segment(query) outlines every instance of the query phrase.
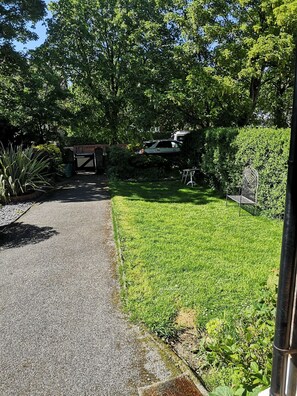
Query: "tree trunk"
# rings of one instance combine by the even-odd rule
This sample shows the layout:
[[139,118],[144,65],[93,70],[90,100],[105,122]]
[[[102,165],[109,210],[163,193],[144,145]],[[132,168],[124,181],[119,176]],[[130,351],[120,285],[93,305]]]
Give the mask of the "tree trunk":
[[256,107],[260,91],[262,80],[261,78],[252,77],[251,79],[250,86],[250,97],[252,101],[251,112],[251,116],[254,111]]
[[278,128],[284,128],[288,127],[288,123],[286,117],[285,106],[284,95],[286,91],[286,88],[279,79],[276,84],[275,89],[276,87],[276,99],[273,114],[274,125]]
[[248,125],[250,122],[256,108],[261,87],[262,83],[262,78],[252,77],[251,78],[249,91],[250,93],[250,100],[251,98],[250,106],[251,107],[247,108],[246,114],[241,121],[242,124]]
[[118,143],[118,139],[119,119],[119,104],[113,101],[110,101],[110,102],[106,104],[106,118],[108,122],[108,129],[110,130],[110,134],[109,141],[111,145],[116,144]]

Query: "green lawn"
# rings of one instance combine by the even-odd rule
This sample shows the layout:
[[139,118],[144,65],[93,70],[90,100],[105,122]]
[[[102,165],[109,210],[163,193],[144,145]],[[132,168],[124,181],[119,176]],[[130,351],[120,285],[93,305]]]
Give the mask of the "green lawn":
[[253,216],[244,211],[238,217],[238,206],[231,202],[226,208],[224,199],[220,199],[213,191],[201,187],[187,188],[179,182],[172,182],[152,183],[113,182],[111,186],[113,197],[113,209],[116,226],[124,260],[123,270],[126,289],[126,305],[133,319],[143,322],[152,330],[163,336],[171,335],[174,330],[174,318],[181,309],[190,308],[196,311],[198,324],[203,325],[212,317],[228,317],[257,299],[259,291],[266,282],[272,270],[279,267],[282,226],[281,222]]

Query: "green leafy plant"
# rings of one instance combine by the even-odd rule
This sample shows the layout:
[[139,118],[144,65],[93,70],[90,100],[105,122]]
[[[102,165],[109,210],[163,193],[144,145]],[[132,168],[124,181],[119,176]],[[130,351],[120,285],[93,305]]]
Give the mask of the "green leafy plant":
[[49,174],[53,175],[53,177],[64,174],[63,173],[62,154],[60,148],[53,144],[47,143],[49,144],[42,144],[34,147],[35,150],[39,153],[40,153],[40,158],[49,159],[47,168],[46,173]]
[[[219,386],[211,392],[210,391],[209,396],[242,396],[243,394],[243,390],[244,389],[240,388],[236,390],[226,386]],[[248,396],[258,396],[259,392],[259,388],[257,388],[253,391],[244,393]]]
[[125,148],[117,146],[112,146],[108,152],[108,177],[113,178],[125,179],[130,178],[134,176],[133,167],[130,163],[131,158],[134,154],[132,152]]
[[45,172],[48,167],[49,159],[43,159],[41,153],[36,153],[32,147],[29,147],[24,149],[20,146],[14,147],[11,145],[7,148],[2,147],[0,153],[0,173],[1,177],[0,181],[1,187],[1,196],[3,201],[9,201],[14,196],[18,196],[33,191],[42,191],[44,186],[49,185]]
[[[0,202],[5,202],[6,200],[6,195],[5,182],[4,177],[1,173],[0,175]],[[1,208],[1,204],[0,206]]]
[[221,387],[217,387],[214,391],[209,393],[209,396],[234,396],[234,393],[231,388],[224,386],[219,386]]
[[[276,281],[270,281],[270,286],[263,289],[261,297],[258,302],[247,308],[231,322],[227,322],[221,319],[214,319],[208,322],[206,326],[206,330],[202,341],[199,353],[204,356],[207,360],[209,372],[220,371],[226,382],[225,385],[232,386],[232,395],[249,395],[269,387],[271,372],[272,352],[276,299]],[[224,394],[216,391],[212,395],[219,395]]]
[[110,178],[123,179],[128,179],[132,178],[150,180],[161,179],[171,174],[171,170],[174,164],[169,160],[163,157],[156,155],[142,155],[136,154],[129,150],[129,149],[117,146],[114,146],[110,148],[108,155],[108,174]]
[[287,164],[289,153],[289,146],[290,138],[289,129],[255,128],[215,128],[193,132],[186,136],[183,149],[183,158],[199,168],[200,174],[206,183],[224,195],[226,191],[233,192],[238,192],[243,170],[247,164],[251,164],[259,172],[259,179],[258,200],[261,211],[269,217],[282,218],[284,213],[287,172]]

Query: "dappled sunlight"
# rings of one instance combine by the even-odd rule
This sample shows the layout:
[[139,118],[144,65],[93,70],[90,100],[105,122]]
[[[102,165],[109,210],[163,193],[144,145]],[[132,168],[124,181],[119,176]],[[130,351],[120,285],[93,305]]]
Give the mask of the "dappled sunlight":
[[183,186],[180,181],[172,181],[168,182],[144,182],[140,183],[122,182],[112,183],[112,187],[113,195],[125,197],[136,202],[138,200],[143,201],[165,203],[188,203],[198,205],[203,205],[218,200],[218,195],[212,190],[197,186],[192,188]]
[[[282,222],[259,216],[254,216],[247,212],[239,217],[237,205],[231,204],[227,206],[225,200],[208,188],[197,186],[193,188],[186,187],[177,181],[172,182],[144,183],[116,182],[112,184],[113,203],[125,266],[125,273],[131,300],[135,293],[141,293],[141,303],[135,300],[130,304],[139,320],[144,321],[150,326],[152,322],[163,331],[172,316],[172,303],[177,310],[181,307],[190,307],[200,312],[198,320],[202,324],[214,317],[224,315],[228,317],[241,310],[243,305],[257,299],[259,291],[265,283],[270,272],[279,265]],[[153,297],[143,290],[143,283],[148,283],[154,291]],[[162,321],[155,307],[157,302],[162,306]],[[136,268],[138,274],[136,278],[130,268]],[[143,310],[143,299],[149,307]]]
[[57,200],[63,203],[75,203],[105,200],[110,199],[110,195],[108,187],[106,185],[106,181],[101,177],[97,175],[91,174],[87,174],[85,175],[79,174],[70,179],[64,184],[58,194],[54,193],[50,194],[47,201],[55,201]]

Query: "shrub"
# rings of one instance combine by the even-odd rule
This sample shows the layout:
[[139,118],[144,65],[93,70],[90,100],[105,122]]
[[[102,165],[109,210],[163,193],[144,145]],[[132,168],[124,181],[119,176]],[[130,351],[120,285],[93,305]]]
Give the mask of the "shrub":
[[1,178],[0,180],[2,201],[9,201],[11,197],[21,195],[33,191],[39,190],[41,191],[44,186],[49,184],[46,179],[46,175],[44,174],[48,167],[49,160],[42,158],[41,153],[36,153],[33,148],[26,148],[24,149],[20,146],[15,148],[11,145],[7,148],[2,147],[0,154],[0,172]]
[[218,191],[225,192],[229,186],[234,184],[234,178],[236,181],[238,172],[242,172],[242,170],[235,166],[235,162],[234,160],[238,146],[235,144],[236,138],[238,134],[238,130],[231,128],[218,128],[211,130],[206,130],[204,133],[205,139],[203,151],[201,155],[201,167],[202,171],[210,185],[216,188]]
[[107,172],[109,177],[113,178],[126,179],[134,177],[133,167],[130,163],[131,157],[132,159],[133,153],[125,148],[116,146],[112,146],[108,152],[108,170]]
[[272,350],[274,330],[276,298],[277,277],[274,275],[263,290],[260,298],[257,303],[245,309],[241,315],[234,318],[231,324],[226,322],[222,319],[212,319],[206,326],[206,331],[202,340],[201,347],[199,352],[206,358],[208,368],[209,378],[218,378],[217,372],[219,372],[220,381],[234,389],[236,395],[247,395],[251,392],[269,387],[272,365]]
[[44,144],[36,146],[34,148],[39,154],[40,152],[40,158],[44,158],[49,160],[48,163],[47,174],[50,174],[54,176],[62,175],[63,174],[62,153],[59,147],[58,147],[54,144]]
[[288,129],[280,129],[276,130],[267,128],[268,129],[242,129],[238,135],[235,142],[237,149],[235,161],[237,169],[241,169],[247,162],[251,161],[252,165],[259,173],[259,185],[258,198],[261,209],[268,215],[274,217],[282,217],[284,213],[286,191],[287,171],[287,165],[289,154],[290,133]]
[[183,148],[184,157],[192,161],[192,165],[198,166],[201,174],[207,183],[223,194],[228,190],[230,192],[236,192],[241,182],[243,168],[250,163],[259,173],[259,185],[258,196],[259,206],[266,215],[273,217],[282,217],[284,213],[286,184],[287,177],[287,162],[289,154],[289,147],[290,135],[288,129],[250,128],[237,129],[235,128],[216,128],[195,132],[188,135],[185,140],[185,148]]
[[226,191],[227,186],[231,183],[233,184],[233,175],[237,173],[237,169],[234,169],[235,157],[237,148],[234,142],[239,132],[237,128],[217,128],[213,129],[207,129],[193,132],[185,136],[184,142],[182,148],[182,154],[184,161],[184,165],[198,167],[200,173],[199,177],[204,179],[210,186],[221,192]]
[[201,157],[203,150],[204,140],[204,135],[203,131],[195,131],[185,135],[183,143],[181,147],[181,158],[182,164],[181,164],[183,168],[196,167],[200,166],[201,162]]
[[136,154],[125,148],[115,146],[110,148],[108,155],[108,176],[112,178],[113,177],[120,179],[139,178],[150,180],[153,179],[159,179],[168,176],[173,164],[166,158],[156,155],[142,155]]
[[74,153],[72,149],[70,148],[64,148],[62,151],[62,160],[63,164],[73,164],[74,162]]

